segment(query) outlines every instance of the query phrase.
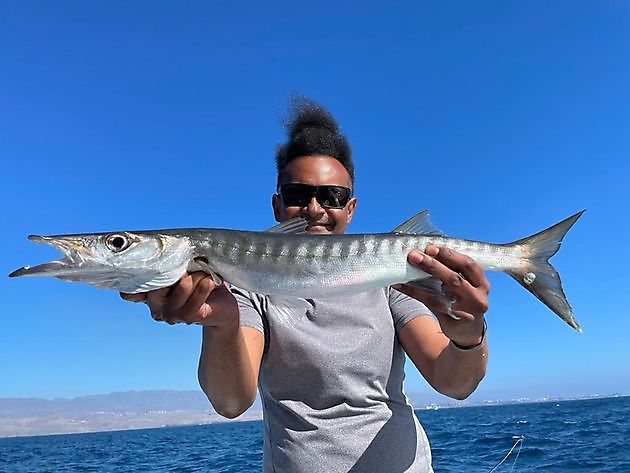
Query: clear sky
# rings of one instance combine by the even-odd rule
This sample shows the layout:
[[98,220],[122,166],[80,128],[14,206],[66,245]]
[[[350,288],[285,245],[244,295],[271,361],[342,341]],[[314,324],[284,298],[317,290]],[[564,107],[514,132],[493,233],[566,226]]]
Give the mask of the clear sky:
[[[289,93],[296,91],[323,103],[335,114],[353,146],[359,204],[350,232],[386,232],[421,209],[429,208],[435,224],[452,236],[498,242],[516,240],[587,208],[553,260],[584,332],[580,336],[506,275],[491,274],[491,308],[487,314],[491,355],[488,374],[477,394],[483,398],[630,392],[630,335],[628,233],[630,161],[630,5],[622,1],[478,2],[200,2],[39,2],[14,0],[0,5],[0,137],[1,273],[57,257],[56,251],[27,241],[26,235],[179,227],[222,227],[261,230],[273,224],[270,202],[275,176],[272,153],[284,137],[281,122]],[[46,278],[12,279],[0,277],[0,396],[66,397],[131,389],[195,389],[201,328],[153,323],[144,306],[121,301],[116,293]],[[408,368],[408,391],[429,391],[413,368]]]

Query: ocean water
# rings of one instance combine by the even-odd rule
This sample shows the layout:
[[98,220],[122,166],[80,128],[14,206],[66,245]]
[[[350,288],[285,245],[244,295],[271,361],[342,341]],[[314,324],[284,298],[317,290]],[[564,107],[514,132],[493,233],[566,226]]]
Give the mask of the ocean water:
[[[431,441],[435,473],[489,472],[495,468],[493,472],[630,472],[630,397],[457,408],[416,411]],[[0,439],[0,472],[22,472],[260,472],[262,461],[262,422],[238,422],[197,426],[114,432]]]

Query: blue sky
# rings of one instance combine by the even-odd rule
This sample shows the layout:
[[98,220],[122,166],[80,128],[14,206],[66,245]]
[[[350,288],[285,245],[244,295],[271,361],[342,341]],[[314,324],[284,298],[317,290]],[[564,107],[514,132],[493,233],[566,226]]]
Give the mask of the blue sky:
[[[282,3],[178,2],[47,2],[9,1],[0,5],[0,200],[2,208],[0,258],[2,273],[57,257],[54,250],[27,242],[26,235],[199,226],[261,230],[273,224],[270,203],[274,182],[273,151],[284,138],[280,120],[293,90],[319,101],[335,114],[353,146],[359,204],[350,232],[386,232],[421,209],[429,208],[436,224],[452,236],[498,242],[509,242],[540,230],[581,209],[587,209],[553,260],[584,332],[580,336],[504,274],[491,274],[491,307],[487,315],[491,355],[488,373],[476,396],[483,398],[630,392],[630,372],[624,364],[630,356],[630,312],[626,306],[629,260],[627,248],[630,168],[630,7],[625,2],[387,2]],[[44,278],[1,279],[0,396],[66,397],[131,389],[195,389],[200,328],[153,323],[143,306],[122,302],[116,293]],[[430,390],[411,367],[406,384],[409,391],[426,392]]]

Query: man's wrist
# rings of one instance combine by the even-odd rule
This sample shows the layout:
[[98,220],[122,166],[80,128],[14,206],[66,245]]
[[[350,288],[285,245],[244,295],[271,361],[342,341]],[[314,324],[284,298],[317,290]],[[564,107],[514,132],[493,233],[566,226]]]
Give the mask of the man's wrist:
[[486,342],[487,324],[486,320],[484,318],[481,337],[479,342],[471,345],[463,345],[454,341],[453,339],[450,339],[450,343],[456,350],[466,352],[477,351],[482,349]]

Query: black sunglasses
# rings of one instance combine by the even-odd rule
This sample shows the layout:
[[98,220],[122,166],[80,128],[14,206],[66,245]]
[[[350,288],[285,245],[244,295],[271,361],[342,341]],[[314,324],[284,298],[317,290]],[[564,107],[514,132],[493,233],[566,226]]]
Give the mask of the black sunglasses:
[[306,207],[314,195],[319,204],[326,208],[340,209],[345,207],[348,203],[352,195],[351,189],[341,186],[333,185],[327,185],[315,186],[299,183],[281,184],[279,192],[285,205],[289,207],[293,206],[302,207]]

